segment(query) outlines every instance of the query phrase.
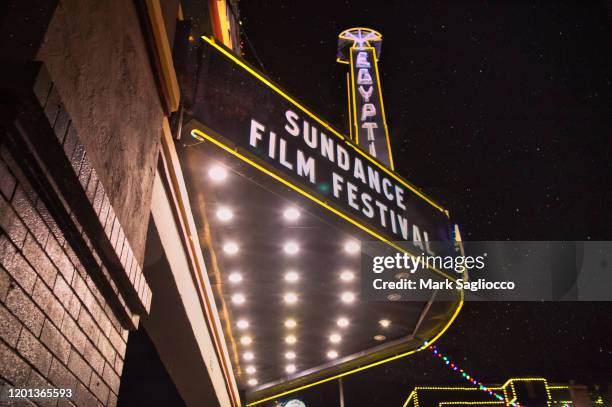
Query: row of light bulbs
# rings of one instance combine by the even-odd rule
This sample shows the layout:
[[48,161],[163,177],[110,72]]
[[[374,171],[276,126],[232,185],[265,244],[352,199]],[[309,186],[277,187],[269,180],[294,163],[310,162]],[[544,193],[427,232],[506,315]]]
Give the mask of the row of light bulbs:
[[[227,178],[227,170],[220,166],[213,166],[209,171],[210,178],[218,184]],[[219,206],[216,212],[217,219],[222,222],[230,222],[234,216],[233,210],[226,206]],[[284,356],[289,361],[284,370],[289,374],[294,373],[297,369],[295,364],[291,362],[298,356],[294,350],[287,350]],[[301,250],[298,243],[294,241],[288,241],[283,246],[283,251],[288,255],[295,255]],[[238,244],[232,240],[223,244],[223,251],[230,256],[236,255],[240,249]],[[283,216],[287,221],[296,221],[300,216],[299,209],[292,207],[284,209]],[[357,254],[360,249],[359,243],[353,240],[349,240],[344,245],[344,250],[349,254]],[[255,386],[258,382],[254,375],[257,370],[253,364],[245,367],[245,373],[251,376],[247,382],[250,386]],[[298,295],[292,291],[284,293],[283,299],[286,304],[292,305],[298,302]],[[350,291],[345,291],[339,296],[342,302],[349,304],[355,302],[355,294]],[[284,275],[285,282],[294,283],[299,280],[299,274],[294,270],[290,270]],[[355,277],[353,271],[345,270],[340,273],[339,278],[344,282],[352,282]],[[231,296],[232,303],[239,306],[246,302],[246,297],[241,293],[236,293]],[[231,272],[228,278],[230,283],[241,283],[243,279],[241,272]],[[332,332],[329,336],[329,340],[333,345],[342,342],[342,336],[337,332]],[[338,328],[346,328],[351,324],[347,317],[339,317],[336,322]],[[247,319],[239,319],[236,324],[237,329],[245,331],[250,325]],[[252,345],[253,339],[248,335],[242,335],[239,342],[246,347]],[[292,317],[284,321],[285,328],[292,329],[297,327],[297,322]],[[285,343],[290,346],[297,343],[297,337],[291,333],[285,337]],[[256,357],[250,349],[243,353],[243,359],[248,362],[252,362]],[[338,352],[334,349],[330,349],[326,355],[330,360],[338,357]],[[383,319],[378,322],[384,328],[390,326],[391,320]],[[377,335],[374,339],[379,340],[387,339],[382,335]]]

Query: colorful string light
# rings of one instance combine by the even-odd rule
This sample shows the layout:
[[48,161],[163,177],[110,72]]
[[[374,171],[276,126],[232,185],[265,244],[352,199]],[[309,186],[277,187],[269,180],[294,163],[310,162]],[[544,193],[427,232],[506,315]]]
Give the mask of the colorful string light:
[[485,386],[484,384],[476,379],[471,375],[466,372],[462,369],[455,363],[449,358],[441,353],[438,348],[434,345],[430,345],[426,348],[431,351],[434,356],[435,356],[446,365],[453,371],[458,373],[466,380],[470,383],[475,386],[479,389],[500,401],[506,402],[506,405],[509,405],[513,407],[525,407],[518,403],[508,400],[502,395]]

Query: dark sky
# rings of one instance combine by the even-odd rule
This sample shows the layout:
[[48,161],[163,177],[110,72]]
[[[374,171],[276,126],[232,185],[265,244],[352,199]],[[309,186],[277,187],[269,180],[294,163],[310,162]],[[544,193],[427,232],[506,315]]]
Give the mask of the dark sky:
[[[610,11],[605,2],[589,1],[562,2],[402,1],[244,1],[239,3],[245,33],[244,50],[248,59],[308,106],[341,129],[347,129],[345,80],[346,66],[335,63],[337,34],[352,26],[368,26],[383,33],[382,59],[379,64],[397,171],[448,207],[455,221],[461,225],[464,237],[473,240],[610,240],[612,236],[612,181],[610,163],[612,152],[612,96]],[[482,381],[501,381],[512,375],[542,375],[554,380],[592,383],[612,378],[612,303],[491,304],[469,303],[439,345]],[[399,405],[415,383],[449,383],[454,377],[425,353],[369,371],[347,381],[351,396],[374,405]]]

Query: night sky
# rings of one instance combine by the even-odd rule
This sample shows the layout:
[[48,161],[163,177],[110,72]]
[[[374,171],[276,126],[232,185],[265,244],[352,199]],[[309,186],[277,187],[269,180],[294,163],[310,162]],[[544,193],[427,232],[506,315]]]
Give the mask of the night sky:
[[[240,1],[245,57],[300,100],[340,129],[347,130],[346,66],[335,63],[338,32],[354,26],[368,26],[383,33],[382,58],[379,66],[397,171],[449,208],[467,240],[612,240],[612,181],[610,163],[612,155],[612,94],[610,9],[605,2],[501,2],[459,1],[440,2],[304,1]],[[612,303],[468,303],[451,329],[438,343],[443,350],[461,362],[466,370],[484,382],[502,381],[513,375],[536,375],[559,381],[573,380],[592,385],[612,378]],[[348,398],[375,405],[400,405],[414,384],[441,384],[457,381],[445,367],[425,353],[371,370],[347,379]]]

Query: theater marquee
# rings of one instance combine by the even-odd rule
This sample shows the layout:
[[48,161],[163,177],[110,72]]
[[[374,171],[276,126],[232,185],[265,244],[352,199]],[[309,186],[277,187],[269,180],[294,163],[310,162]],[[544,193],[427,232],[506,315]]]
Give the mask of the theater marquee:
[[[414,251],[431,253],[430,241],[451,243],[451,225],[445,210],[374,157],[367,153],[232,54],[205,38],[204,58],[207,81],[199,84],[197,91],[197,102],[193,115],[203,126],[192,131],[194,137],[209,140],[248,161],[365,231],[377,239],[385,241],[409,241]],[[370,116],[376,109],[361,103],[366,123],[375,123],[378,115]],[[357,52],[357,57],[362,64],[375,56],[361,58]],[[365,93],[371,97],[379,92],[370,89]],[[367,131],[373,131],[374,126],[364,126]],[[384,134],[379,140],[387,140]]]
[[313,386],[420,351],[426,341],[433,342],[449,327],[461,308],[464,294],[459,290],[442,299],[436,296],[417,298],[385,293],[387,301],[369,302],[361,287],[359,241],[384,242],[383,247],[420,255],[456,254],[453,230],[446,210],[393,171],[376,65],[378,43],[362,43],[373,50],[364,57],[353,43],[345,42],[355,57],[356,81],[361,74],[359,100],[350,100],[351,107],[365,114],[358,124],[365,134],[353,139],[342,134],[226,48],[205,36],[200,43],[200,64],[194,80],[187,85],[194,96],[184,114],[182,133],[194,136],[182,140],[178,149],[187,189],[208,272],[214,281],[215,297],[224,328],[224,334],[238,385],[247,391],[247,405],[271,406],[302,388]]

